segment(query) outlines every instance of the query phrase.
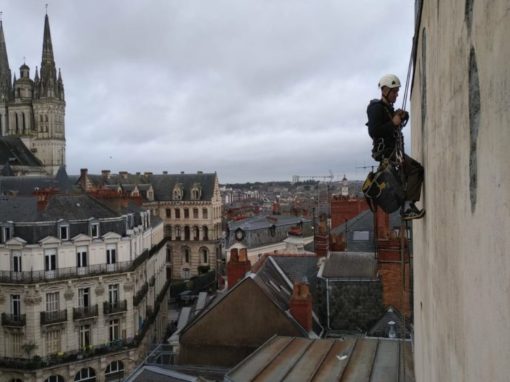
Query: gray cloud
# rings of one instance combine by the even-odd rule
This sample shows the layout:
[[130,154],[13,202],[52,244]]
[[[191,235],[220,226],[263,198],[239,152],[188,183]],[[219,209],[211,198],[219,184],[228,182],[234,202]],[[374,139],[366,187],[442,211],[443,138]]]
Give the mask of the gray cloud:
[[[67,171],[77,173],[82,166],[95,173],[103,168],[134,171],[217,171],[222,181],[290,180],[291,175],[327,175],[330,168],[335,174],[363,178],[364,172],[355,167],[371,164],[370,143],[365,126],[365,109],[369,99],[377,97],[376,83],[383,73],[393,72],[405,78],[411,47],[414,11],[411,2],[403,0],[340,2],[336,0],[303,0],[129,1],[61,1],[50,2],[49,13],[56,63],[62,70],[66,92]],[[3,21],[11,69],[18,71],[23,55],[31,69],[40,64],[44,10],[44,3],[36,0],[20,1],[10,0],[4,7]]]

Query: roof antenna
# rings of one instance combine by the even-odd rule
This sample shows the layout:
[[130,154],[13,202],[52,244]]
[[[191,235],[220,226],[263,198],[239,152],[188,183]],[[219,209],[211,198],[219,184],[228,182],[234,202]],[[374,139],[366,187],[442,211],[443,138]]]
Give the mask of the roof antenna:
[[0,23],[2,20],[3,11],[0,11]]
[[45,6],[46,11],[46,15],[47,15],[48,5],[48,3],[46,3]]

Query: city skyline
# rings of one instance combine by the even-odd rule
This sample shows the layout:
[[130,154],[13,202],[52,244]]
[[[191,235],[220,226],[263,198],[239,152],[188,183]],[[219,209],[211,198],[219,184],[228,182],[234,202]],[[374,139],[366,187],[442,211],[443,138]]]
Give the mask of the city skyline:
[[[413,5],[397,0],[388,2],[364,1],[344,7],[332,1],[316,3],[278,1],[273,3],[220,1],[213,4],[157,2],[148,7],[143,3],[100,2],[74,3],[54,1],[48,7],[56,65],[61,68],[66,90],[67,173],[78,174],[80,168],[87,167],[92,174],[104,169],[119,171],[217,172],[222,183],[279,180],[291,180],[292,175],[345,175],[352,179],[362,179],[367,170],[358,168],[375,164],[370,157],[370,141],[364,125],[366,103],[378,96],[377,81],[385,72],[395,72],[405,82],[413,31]],[[19,77],[19,67],[24,63],[30,66],[31,79],[40,61],[45,4],[39,1],[16,2],[8,0],[2,10],[2,20],[11,71]]]

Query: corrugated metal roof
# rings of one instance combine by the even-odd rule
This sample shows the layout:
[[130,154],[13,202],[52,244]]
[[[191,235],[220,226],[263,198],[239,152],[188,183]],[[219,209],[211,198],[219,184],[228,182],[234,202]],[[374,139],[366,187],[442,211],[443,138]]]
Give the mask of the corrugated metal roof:
[[[263,382],[290,381],[294,382],[309,381],[335,381],[348,382],[369,381],[376,382],[415,381],[410,343],[394,340],[353,337],[342,339],[312,339],[274,336],[248,357],[231,370],[225,377],[225,381],[238,382]],[[401,349],[405,351],[401,357]]]

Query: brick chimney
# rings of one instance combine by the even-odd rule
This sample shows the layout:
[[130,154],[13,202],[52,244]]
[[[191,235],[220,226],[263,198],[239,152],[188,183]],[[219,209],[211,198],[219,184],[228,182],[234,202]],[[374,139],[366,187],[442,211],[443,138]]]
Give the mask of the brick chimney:
[[251,264],[247,257],[247,251],[245,247],[239,250],[236,248],[232,248],[230,254],[230,259],[227,265],[227,275],[228,285],[229,289],[233,287],[239,280],[243,279],[245,275],[251,268]]
[[293,293],[290,300],[289,306],[290,312],[296,321],[309,333],[312,329],[312,297],[310,291],[309,286],[307,282],[295,282],[293,288]]
[[108,180],[110,177],[111,171],[109,170],[102,170],[101,172],[103,180]]
[[390,234],[389,223],[389,214],[385,213],[381,208],[376,209],[375,217],[375,221],[377,229],[377,239],[388,239]]
[[128,172],[126,171],[119,171],[119,177],[123,180],[127,180],[128,178]]
[[57,194],[58,190],[55,188],[50,188],[38,189],[38,188],[34,190],[33,195],[37,197],[37,207],[38,211],[42,211],[45,210],[49,202],[49,200],[53,195]]
[[79,178],[80,187],[85,191],[89,190],[88,189],[88,183],[87,179],[88,175],[88,169],[86,168],[81,168],[80,171],[80,180]]

